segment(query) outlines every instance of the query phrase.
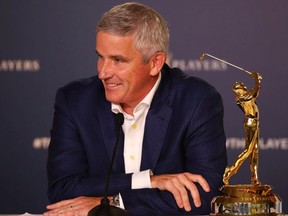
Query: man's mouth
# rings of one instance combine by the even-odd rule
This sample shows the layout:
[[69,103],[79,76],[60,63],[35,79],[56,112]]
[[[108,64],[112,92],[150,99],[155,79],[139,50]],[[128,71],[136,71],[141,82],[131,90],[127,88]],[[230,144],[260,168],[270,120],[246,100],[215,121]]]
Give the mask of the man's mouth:
[[105,87],[107,90],[111,90],[115,89],[121,85],[120,83],[105,83]]
[[115,87],[120,85],[121,84],[111,83],[107,83],[109,84],[105,84],[109,87]]

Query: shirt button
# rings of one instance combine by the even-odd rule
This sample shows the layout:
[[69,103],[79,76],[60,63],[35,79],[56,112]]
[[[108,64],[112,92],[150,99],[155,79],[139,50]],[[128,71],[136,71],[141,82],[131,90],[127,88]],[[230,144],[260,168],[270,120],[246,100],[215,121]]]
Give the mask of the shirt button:
[[134,160],[135,158],[132,154],[130,157],[130,160]]
[[137,124],[136,123],[132,125],[132,128],[135,129],[137,128]]

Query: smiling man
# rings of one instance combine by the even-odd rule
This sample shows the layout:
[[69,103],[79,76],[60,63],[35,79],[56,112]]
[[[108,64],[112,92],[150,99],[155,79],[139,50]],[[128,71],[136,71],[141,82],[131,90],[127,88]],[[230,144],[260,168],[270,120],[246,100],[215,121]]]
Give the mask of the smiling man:
[[114,201],[113,205],[125,208],[130,215],[141,215],[210,214],[210,201],[218,194],[218,189],[223,184],[222,177],[227,163],[224,131],[223,126],[223,107],[221,97],[213,87],[204,81],[194,77],[188,77],[177,68],[170,68],[165,62],[168,50],[169,32],[165,20],[153,9],[142,4],[130,2],[116,6],[103,15],[97,26],[96,45],[98,76],[73,82],[59,89],[56,96],[55,109],[47,166],[49,187],[48,194],[50,200],[53,204],[47,206],[46,216],[59,214],[84,216],[95,206],[99,204],[105,193],[106,178],[114,146],[117,139],[117,127],[114,114],[123,113],[124,119],[120,136],[120,143],[112,172],[108,198]]
[[165,61],[165,54],[162,52],[157,52],[151,57],[147,63],[143,63],[142,55],[134,46],[133,41],[133,37],[129,36],[119,36],[101,31],[97,33],[97,38],[96,45],[97,43],[96,51],[99,57],[98,64],[98,77],[102,80],[105,90],[105,95],[107,100],[113,103],[120,104],[123,110],[128,114],[133,115],[134,108],[141,102],[154,86],[158,78],[161,69]]

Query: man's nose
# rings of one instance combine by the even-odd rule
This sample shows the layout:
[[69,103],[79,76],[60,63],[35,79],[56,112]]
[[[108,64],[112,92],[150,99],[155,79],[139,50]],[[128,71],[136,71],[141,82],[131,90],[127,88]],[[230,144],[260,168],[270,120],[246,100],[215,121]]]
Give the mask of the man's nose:
[[98,75],[99,79],[106,79],[113,76],[113,74],[111,66],[109,63],[110,62],[104,62],[100,65],[98,65]]

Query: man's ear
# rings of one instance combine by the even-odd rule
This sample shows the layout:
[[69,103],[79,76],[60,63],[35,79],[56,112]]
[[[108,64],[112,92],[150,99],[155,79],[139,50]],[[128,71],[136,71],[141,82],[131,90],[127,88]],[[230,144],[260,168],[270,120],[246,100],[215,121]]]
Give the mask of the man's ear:
[[159,74],[165,62],[166,58],[166,56],[164,52],[158,52],[152,57],[151,62],[151,69],[150,74],[151,76],[155,76]]

